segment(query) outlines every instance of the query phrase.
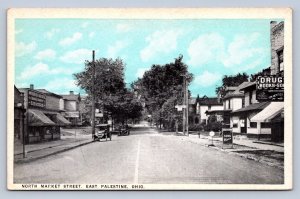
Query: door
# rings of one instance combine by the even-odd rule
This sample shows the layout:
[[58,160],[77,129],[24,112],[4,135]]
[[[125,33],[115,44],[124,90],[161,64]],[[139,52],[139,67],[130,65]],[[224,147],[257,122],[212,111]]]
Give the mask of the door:
[[245,118],[241,118],[240,121],[241,134],[242,133],[247,133],[247,118],[243,117]]

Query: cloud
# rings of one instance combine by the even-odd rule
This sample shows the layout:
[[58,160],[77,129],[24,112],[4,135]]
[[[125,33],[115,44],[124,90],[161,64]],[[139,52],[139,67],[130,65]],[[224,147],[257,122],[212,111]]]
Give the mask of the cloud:
[[116,29],[118,33],[124,33],[129,31],[133,28],[128,24],[117,24]]
[[46,49],[42,51],[40,51],[36,54],[34,58],[39,60],[48,59],[54,59],[56,56],[56,52],[54,50],[50,49]]
[[121,50],[128,46],[128,42],[124,41],[116,41],[114,44],[108,47],[107,54],[108,57],[113,58],[120,57],[120,54],[119,54]]
[[191,65],[192,66],[201,66],[211,61],[220,59],[220,56],[224,50],[224,39],[220,34],[214,33],[209,33],[211,34],[207,34],[201,35],[196,39],[191,42],[188,48],[188,54],[190,58],[187,63]]
[[44,63],[40,62],[33,66],[29,66],[25,68],[23,72],[21,73],[20,78],[24,80],[25,80],[38,76],[45,75],[50,76],[48,75],[59,74],[72,74],[73,72],[72,70],[63,68],[54,68],[50,69],[48,65]]
[[257,47],[254,45],[260,36],[258,33],[254,33],[250,35],[239,35],[235,36],[234,40],[228,45],[228,48],[226,54],[221,60],[225,67],[234,67],[240,65],[253,58],[259,58],[264,51],[263,48]]
[[171,52],[177,48],[177,40],[179,36],[181,33],[181,31],[176,30],[165,30],[161,31],[156,31],[150,35],[146,38],[147,46],[143,49],[141,50],[140,54],[141,60],[145,62],[149,60],[157,55],[166,54]]
[[194,67],[201,67],[207,65],[205,64],[214,63],[225,68],[231,68],[235,70],[240,70],[239,68],[246,70],[254,68],[264,61],[260,57],[265,54],[266,50],[258,46],[258,40],[261,36],[257,33],[253,33],[249,35],[241,34],[235,35],[232,41],[225,45],[225,39],[220,34],[214,33],[201,35],[190,43],[188,50],[189,59],[187,63]]
[[28,44],[27,44],[23,42],[16,43],[15,50],[16,50],[15,53],[16,56],[19,57],[23,56],[32,52],[36,49],[37,45],[35,41],[32,42]]
[[49,39],[53,39],[51,38],[56,34],[60,32],[60,29],[56,28],[54,28],[44,34],[45,38]]
[[[86,60],[91,60],[92,58],[92,50],[86,49],[76,49],[78,50],[70,51],[66,53],[61,57],[60,56],[60,60],[66,63],[67,63],[83,64],[85,61]],[[97,50],[96,51],[97,53]]]
[[75,33],[70,37],[65,38],[59,41],[59,45],[64,46],[68,46],[74,43],[82,38],[82,34],[78,32]]
[[71,90],[79,90],[79,88],[80,87],[76,86],[76,81],[74,79],[68,78],[55,78],[47,83],[44,87],[46,89],[53,92],[60,93],[64,90],[64,94],[65,93]]
[[147,70],[150,70],[147,68],[140,68],[137,70],[136,77],[138,78],[142,78],[144,74]]
[[216,72],[212,73],[208,71],[204,71],[202,74],[195,77],[194,82],[197,85],[203,87],[207,87],[215,85],[217,81],[221,79],[222,77],[222,75],[220,73]]
[[95,36],[95,32],[90,32],[89,34],[89,38],[93,38]]

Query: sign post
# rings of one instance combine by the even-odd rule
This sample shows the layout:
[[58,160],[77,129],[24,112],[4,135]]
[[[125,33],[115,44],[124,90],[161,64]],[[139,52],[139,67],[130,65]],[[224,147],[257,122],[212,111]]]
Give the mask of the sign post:
[[231,145],[231,148],[233,148],[233,134],[232,129],[226,129],[222,130],[222,136],[223,134],[222,138],[223,136],[222,148],[224,148],[224,145]]

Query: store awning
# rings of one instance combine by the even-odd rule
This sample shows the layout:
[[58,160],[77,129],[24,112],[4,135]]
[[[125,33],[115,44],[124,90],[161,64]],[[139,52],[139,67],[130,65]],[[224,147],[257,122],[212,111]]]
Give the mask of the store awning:
[[60,114],[59,113],[56,115],[57,123],[60,125],[69,125],[72,123],[70,122],[66,119]]
[[79,112],[65,112],[65,115],[63,115],[67,118],[79,118]]
[[270,104],[257,114],[250,119],[252,123],[253,122],[268,122],[276,116],[283,111],[284,107],[284,102],[271,102]]
[[28,125],[31,126],[52,126],[56,125],[53,121],[46,116],[42,111],[30,109],[28,111]]

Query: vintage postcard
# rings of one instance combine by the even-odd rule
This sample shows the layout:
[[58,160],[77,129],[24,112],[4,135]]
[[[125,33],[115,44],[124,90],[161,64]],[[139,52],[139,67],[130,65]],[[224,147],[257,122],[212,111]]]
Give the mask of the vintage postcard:
[[11,190],[290,190],[293,186],[292,139],[293,135],[292,112],[292,10],[288,8],[234,8],[128,9],[13,9],[7,11],[7,50],[7,187]]

